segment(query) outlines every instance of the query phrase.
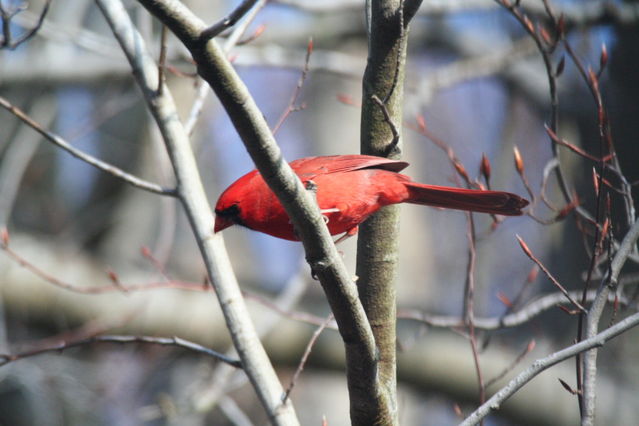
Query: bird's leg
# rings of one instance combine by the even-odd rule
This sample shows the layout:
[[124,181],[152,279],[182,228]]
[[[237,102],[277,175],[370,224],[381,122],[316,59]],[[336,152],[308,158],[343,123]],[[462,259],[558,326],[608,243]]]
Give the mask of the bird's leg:
[[327,225],[328,225],[330,219],[329,218],[327,215],[329,213],[335,213],[340,211],[339,209],[335,208],[330,208],[328,209],[320,209],[320,213],[321,213],[324,220]]
[[339,244],[339,243],[344,241],[349,238],[355,236],[358,232],[358,226],[355,226],[347,231],[340,237],[335,241],[335,244]]
[[[334,213],[339,212],[341,211],[337,208],[330,208],[328,209],[320,209],[320,212],[324,215],[328,213]],[[328,218],[325,219],[328,220]]]

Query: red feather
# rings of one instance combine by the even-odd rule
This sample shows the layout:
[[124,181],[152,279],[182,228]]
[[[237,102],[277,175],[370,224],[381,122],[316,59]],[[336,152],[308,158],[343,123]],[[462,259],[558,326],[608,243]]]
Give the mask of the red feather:
[[[357,226],[382,207],[390,204],[409,203],[503,215],[522,215],[521,209],[529,203],[517,195],[506,192],[475,190],[428,185],[414,182],[408,177],[398,172],[407,167],[408,163],[379,157],[359,155],[340,155],[334,156],[304,158],[291,162],[290,166],[303,182],[313,180],[317,187],[317,201],[328,221],[327,226],[332,235],[347,233],[352,236],[357,230]],[[253,170],[236,181],[223,192],[216,205],[215,233],[236,224],[283,239],[298,240],[288,216],[274,193],[270,190],[257,170]]]

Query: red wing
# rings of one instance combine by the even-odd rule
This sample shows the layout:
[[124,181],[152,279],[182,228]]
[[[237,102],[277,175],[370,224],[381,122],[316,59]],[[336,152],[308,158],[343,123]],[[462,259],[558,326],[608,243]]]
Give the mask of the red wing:
[[304,180],[312,179],[316,176],[322,174],[328,174],[366,169],[381,169],[398,172],[409,166],[407,162],[392,160],[381,157],[362,155],[336,155],[334,156],[329,156],[309,157],[296,160],[290,163],[291,166],[298,176]]

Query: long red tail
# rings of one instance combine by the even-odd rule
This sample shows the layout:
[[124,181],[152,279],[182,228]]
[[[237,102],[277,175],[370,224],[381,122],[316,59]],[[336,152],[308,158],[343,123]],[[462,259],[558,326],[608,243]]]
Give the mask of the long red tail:
[[528,201],[515,194],[500,191],[476,190],[429,185],[412,182],[404,183],[409,190],[409,199],[405,202],[416,204],[493,214],[513,216],[522,215],[521,209],[528,205]]

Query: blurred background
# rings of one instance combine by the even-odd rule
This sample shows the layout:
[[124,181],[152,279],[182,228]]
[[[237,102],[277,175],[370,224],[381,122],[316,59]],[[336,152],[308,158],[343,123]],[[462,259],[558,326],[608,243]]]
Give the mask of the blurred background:
[[[0,353],[14,353],[101,333],[178,336],[224,352],[230,345],[214,294],[204,291],[205,270],[184,214],[176,201],[132,188],[57,149],[7,111],[0,110],[0,225],[10,233],[9,249],[0,254]],[[473,179],[479,179],[482,153],[491,161],[491,188],[511,191],[530,198],[513,162],[513,148],[518,147],[525,165],[525,175],[537,198],[553,151],[543,125],[549,122],[549,92],[545,68],[534,43],[512,16],[491,0],[426,1],[410,26],[402,157],[411,164],[405,173],[421,182],[453,186],[461,184],[447,155],[432,139],[451,149]],[[93,1],[54,0],[35,36],[17,46],[9,45],[36,25],[44,6],[43,0],[24,2],[25,10],[2,22],[6,47],[0,51],[0,95],[79,149],[151,181],[171,187],[174,178],[162,142],[119,47]],[[266,418],[243,374],[210,359],[177,349],[146,345],[98,343],[15,361],[0,368],[0,425],[265,424]],[[286,158],[359,152],[359,102],[367,49],[363,1],[271,0],[257,14],[238,43],[227,52],[272,127],[288,107],[301,75],[309,39],[315,41],[307,76],[292,111],[275,134]],[[516,233],[569,290],[581,290],[592,244],[571,216],[555,222],[556,213],[537,199],[530,216],[507,219],[495,226],[492,217],[474,214],[477,237],[475,316],[497,319],[518,296],[522,306],[555,289],[518,247]],[[257,325],[286,387],[314,329],[330,313],[319,284],[311,279],[300,245],[234,227],[224,232],[229,254]],[[568,38],[583,63],[598,70],[602,43],[610,56],[601,83],[622,170],[630,183],[638,180],[639,8],[636,2],[554,1],[555,13],[564,12]],[[410,425],[452,425],[477,405],[478,389],[470,345],[463,329],[431,327],[414,320],[399,319],[400,423]],[[468,259],[468,219],[465,213],[405,205],[402,209],[398,303],[399,312],[462,318]],[[183,121],[193,123],[192,141],[211,205],[226,186],[254,167],[217,99],[203,96],[187,51],[169,34],[167,84],[180,107]],[[536,347],[487,390],[491,393],[535,359],[566,346],[575,340],[578,319],[554,308],[519,327],[480,332],[482,373],[488,380],[512,364],[534,339]],[[348,403],[339,335],[332,329],[324,331],[291,395],[303,424],[348,424]],[[574,386],[574,363],[567,362],[544,373],[513,398],[487,424],[575,424],[578,420],[577,399],[560,386],[557,377]],[[639,407],[631,402],[639,388],[637,332],[632,331],[600,351],[599,414],[601,423],[632,424],[639,414]],[[559,80],[560,136],[596,156],[599,151],[596,108],[588,88],[569,59]],[[593,163],[562,149],[560,159],[565,174],[586,210],[594,208]],[[160,49],[160,26],[141,6],[129,0],[127,9],[156,57]],[[204,21],[211,24],[230,12],[237,1],[184,1]],[[521,1],[532,20],[546,23],[541,1]],[[355,271],[355,238],[339,245],[350,271]],[[552,174],[545,194],[560,210],[565,204]],[[6,16],[23,2],[0,0]],[[155,288],[125,292],[112,287],[138,285]],[[613,230],[619,240],[627,229],[621,219]],[[194,122],[196,101],[204,101],[200,116]],[[424,120],[430,139],[419,131],[419,120]],[[552,57],[557,64],[563,53],[560,48]],[[112,288],[85,294],[88,288]]]

